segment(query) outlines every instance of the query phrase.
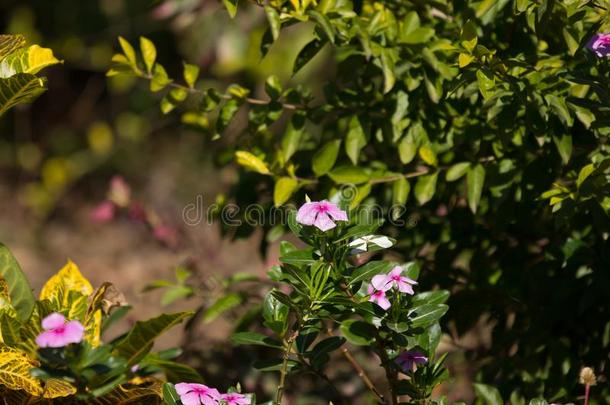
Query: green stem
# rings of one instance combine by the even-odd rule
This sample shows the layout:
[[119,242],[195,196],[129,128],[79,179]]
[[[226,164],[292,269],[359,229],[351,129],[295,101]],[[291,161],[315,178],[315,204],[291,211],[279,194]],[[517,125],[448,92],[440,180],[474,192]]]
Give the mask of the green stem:
[[279,384],[277,388],[275,405],[281,405],[285,387],[286,376],[288,371],[288,363],[290,354],[292,350],[293,343],[298,335],[298,331],[294,331],[285,341],[285,347],[284,349],[282,366],[280,372],[280,379]]
[[384,368],[388,382],[391,400],[392,405],[399,405],[399,400],[397,391],[396,391],[398,383],[397,378],[397,374],[393,368],[390,360],[387,355],[384,342],[381,338],[378,333],[376,338],[378,346],[379,354],[382,363],[382,367]]

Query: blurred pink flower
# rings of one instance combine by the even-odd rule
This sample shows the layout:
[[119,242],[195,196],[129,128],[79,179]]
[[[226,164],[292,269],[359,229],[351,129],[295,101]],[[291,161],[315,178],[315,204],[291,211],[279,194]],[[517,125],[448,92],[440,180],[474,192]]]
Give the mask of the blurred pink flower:
[[237,393],[225,393],[227,394],[222,394],[221,398],[224,402],[225,400],[226,405],[249,405],[250,403],[250,399],[248,399],[245,395]]
[[220,393],[215,389],[202,384],[192,383],[179,383],[175,385],[176,392],[179,394],[182,405],[217,405],[221,398]]
[[153,230],[153,234],[156,239],[162,242],[171,247],[174,247],[178,245],[178,233],[176,229],[172,227],[165,225],[157,225]]
[[381,307],[382,309],[387,310],[391,305],[390,301],[386,297],[385,291],[376,289],[372,284],[368,286],[368,293],[370,296],[369,301],[375,303]]
[[347,213],[339,208],[336,204],[324,200],[319,202],[308,202],[299,208],[296,218],[297,222],[307,225],[313,225],[323,231],[326,231],[337,226],[334,221],[348,221]]
[[129,203],[131,199],[131,188],[125,181],[122,176],[117,175],[112,178],[110,184],[110,190],[109,188],[108,198],[117,205],[121,207],[126,207]]
[[395,359],[396,363],[405,371],[412,371],[414,365],[416,366],[420,364],[425,364],[429,360],[423,354],[417,351],[404,351]]
[[115,204],[111,201],[105,200],[95,207],[91,213],[91,219],[95,222],[100,223],[104,223],[109,221],[113,219],[115,214],[116,208]]
[[37,345],[42,348],[49,347],[55,348],[67,346],[68,344],[81,342],[83,338],[85,329],[81,323],[75,320],[67,321],[63,315],[55,312],[49,315],[42,320],[42,328],[45,330],[39,334],[36,339]]
[[592,51],[599,57],[604,57],[610,55],[610,34],[602,34],[598,33],[593,36],[589,41],[586,46]]
[[372,286],[377,290],[386,291],[395,286],[400,292],[413,295],[414,293],[412,286],[417,284],[417,282],[405,276],[402,276],[403,268],[399,266],[395,266],[388,275],[377,275],[372,278]]
[[134,201],[130,203],[128,214],[129,218],[135,221],[142,222],[146,222],[147,216],[146,211],[142,204],[138,201]]

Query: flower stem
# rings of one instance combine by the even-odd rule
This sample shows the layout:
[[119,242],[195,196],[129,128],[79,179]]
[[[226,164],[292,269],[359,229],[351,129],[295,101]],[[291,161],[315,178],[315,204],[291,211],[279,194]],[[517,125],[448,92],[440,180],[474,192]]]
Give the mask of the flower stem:
[[585,396],[584,405],[588,405],[590,392],[590,384],[586,384],[585,387]]
[[280,379],[279,384],[277,388],[275,405],[281,405],[285,387],[286,376],[288,371],[288,363],[290,354],[292,350],[293,343],[298,335],[298,331],[294,331],[285,341],[285,346],[283,356],[283,360],[280,372]]

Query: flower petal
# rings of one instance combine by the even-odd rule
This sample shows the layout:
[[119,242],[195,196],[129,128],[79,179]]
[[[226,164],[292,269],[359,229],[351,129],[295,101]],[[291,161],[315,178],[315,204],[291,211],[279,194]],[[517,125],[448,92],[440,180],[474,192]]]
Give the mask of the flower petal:
[[384,295],[380,297],[377,299],[377,303],[382,309],[386,310],[391,307],[391,304],[387,297]]
[[65,326],[63,333],[64,338],[67,343],[79,343],[83,340],[85,328],[79,321],[73,320],[75,321],[69,321]]
[[376,290],[385,291],[389,290],[391,287],[391,278],[387,275],[383,274],[379,274],[379,275],[374,276],[371,281],[371,284]]
[[325,206],[328,214],[335,220],[340,221],[348,221],[348,219],[346,211],[340,209],[336,204],[328,202],[325,202]]
[[179,395],[183,395],[189,393],[187,392],[193,391],[196,387],[192,386],[195,384],[183,383],[178,383],[174,386],[176,390],[176,391]]
[[197,391],[192,391],[185,394],[180,395],[180,401],[181,401],[183,405],[201,405],[201,397]]
[[400,282],[396,283],[398,284],[398,288],[401,293],[404,293],[412,295],[414,294],[414,291],[411,285],[405,282],[400,281]]
[[59,328],[59,327],[63,326],[66,320],[64,316],[65,315],[59,314],[61,313],[54,312],[49,315],[43,319],[41,324],[43,329],[48,330]]
[[389,277],[393,277],[400,276],[404,270],[401,266],[395,266],[390,272],[388,275]]
[[320,213],[316,218],[314,224],[316,227],[323,231],[326,231],[334,228],[336,225],[331,219],[328,214],[324,213]]
[[298,211],[296,217],[297,222],[307,225],[313,225],[316,219],[318,212],[318,203],[314,202],[309,202],[301,206]]
[[370,237],[369,241],[374,244],[382,248],[388,248],[392,246],[393,244],[392,240],[385,236],[375,236],[371,238]]

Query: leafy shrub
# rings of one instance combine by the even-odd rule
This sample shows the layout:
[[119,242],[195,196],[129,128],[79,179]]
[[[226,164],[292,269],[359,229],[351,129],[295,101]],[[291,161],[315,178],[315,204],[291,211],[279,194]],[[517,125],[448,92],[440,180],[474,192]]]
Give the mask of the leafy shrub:
[[[4,245],[0,245],[0,395],[5,403],[47,404],[52,399],[59,403],[73,403],[77,400],[93,404],[142,403],[163,404],[163,380],[153,376],[161,371],[170,381],[200,381],[201,377],[191,367],[172,361],[180,352],[179,348],[155,353],[151,352],[155,338],[193,314],[188,312],[166,314],[144,321],[139,321],[126,333],[107,343],[101,341],[102,332],[128,312],[129,307],[122,296],[112,284],[105,283],[95,291],[73,262],[69,262],[43,286],[38,301],[34,298],[28,281],[15,259]],[[82,332],[61,341],[62,334],[67,333],[67,327],[57,325],[57,318],[70,320],[70,324],[80,326]],[[46,333],[53,333],[54,341],[40,339]],[[50,313],[55,317],[54,325],[40,326],[43,322],[51,323]]]
[[[122,53],[115,56],[111,74],[125,73],[149,80],[152,92],[164,91],[160,106],[164,113],[180,110],[182,122],[218,140],[241,110],[247,110],[247,126],[238,143],[229,142],[228,151],[243,168],[230,201],[242,205],[257,201],[269,209],[305,195],[336,200],[340,186],[354,185],[353,207],[381,206],[388,220],[384,232],[398,240],[396,248],[406,259],[418,258],[429,269],[421,284],[453,290],[446,322],[460,335],[472,329],[484,314],[492,314],[493,340],[488,350],[468,353],[466,358],[481,369],[477,380],[499,386],[502,396],[572,398],[577,394],[578,371],[583,362],[602,369],[610,342],[607,274],[610,199],[608,195],[608,62],[585,47],[596,32],[603,32],[608,9],[594,1],[554,0],[393,2],[327,0],[319,2],[277,1],[262,5],[268,25],[259,47],[263,56],[274,50],[272,45],[287,27],[304,24],[314,28],[309,41],[292,63],[296,73],[309,64],[324,63],[323,88],[316,87],[314,80],[290,87],[273,75],[266,82],[264,95],[236,84],[221,90],[205,87],[196,67],[186,64],[181,79],[172,79],[157,61],[154,45],[142,38],[139,52],[121,38]],[[267,227],[269,241],[280,237],[283,227]],[[236,2],[224,1],[231,16],[237,12]],[[249,234],[250,229],[240,229],[237,235]],[[610,395],[604,388],[601,397]]]

